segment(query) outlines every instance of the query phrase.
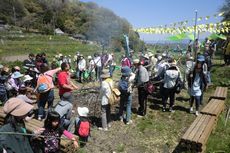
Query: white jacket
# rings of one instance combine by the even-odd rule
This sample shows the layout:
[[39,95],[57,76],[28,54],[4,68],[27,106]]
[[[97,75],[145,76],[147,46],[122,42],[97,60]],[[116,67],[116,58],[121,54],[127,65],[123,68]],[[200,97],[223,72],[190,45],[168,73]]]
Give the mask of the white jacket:
[[169,89],[175,87],[176,83],[177,78],[178,80],[179,75],[179,71],[175,70],[166,70],[165,74],[164,75],[164,88],[165,88]]
[[85,59],[81,59],[78,64],[78,68],[81,72],[82,71],[86,69],[86,60]]
[[112,93],[111,88],[113,88],[113,81],[111,80],[112,81],[105,80],[103,81],[102,81],[100,94],[101,100],[101,105],[105,105],[109,104],[109,98]]

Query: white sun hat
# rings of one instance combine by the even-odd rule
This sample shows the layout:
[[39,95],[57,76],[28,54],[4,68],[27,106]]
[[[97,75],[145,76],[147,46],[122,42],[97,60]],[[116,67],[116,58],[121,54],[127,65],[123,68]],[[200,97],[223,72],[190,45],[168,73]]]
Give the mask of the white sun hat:
[[29,81],[33,79],[30,75],[25,75],[24,78],[23,82]]
[[86,107],[78,107],[77,109],[79,116],[87,117],[89,112],[89,109]]

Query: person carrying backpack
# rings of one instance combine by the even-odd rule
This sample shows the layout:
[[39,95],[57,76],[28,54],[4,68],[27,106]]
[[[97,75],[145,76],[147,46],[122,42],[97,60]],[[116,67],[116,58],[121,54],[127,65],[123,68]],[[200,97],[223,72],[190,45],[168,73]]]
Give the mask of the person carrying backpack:
[[166,104],[169,97],[170,100],[170,104],[169,111],[173,113],[174,112],[173,108],[175,100],[176,87],[179,80],[181,80],[180,75],[180,71],[178,67],[176,65],[176,61],[172,59],[173,60],[169,61],[170,67],[166,70],[164,74],[163,85],[162,93],[163,93],[162,99],[163,105],[162,111],[165,112],[166,110]]
[[75,132],[79,137],[80,142],[80,146],[83,147],[88,140],[88,138],[90,135],[90,123],[88,117],[89,109],[86,107],[78,107],[77,110],[79,115],[80,116],[76,118],[75,131]]
[[127,66],[123,67],[122,67],[121,71],[122,73],[121,80],[120,78],[119,85],[119,89],[121,93],[120,98],[121,96],[120,100],[119,115],[120,120],[123,122],[123,115],[125,104],[126,106],[126,115],[125,121],[126,119],[126,124],[130,124],[132,123],[131,116],[132,97],[132,85],[134,81],[135,77],[135,74],[131,72],[133,71]]
[[190,113],[193,113],[193,104],[195,99],[196,106],[196,110],[195,115],[198,116],[199,114],[199,107],[201,103],[202,105],[203,93],[206,89],[207,83],[207,78],[203,70],[203,65],[202,65],[205,59],[204,60],[204,56],[198,56],[196,64],[194,69],[189,75],[188,83],[190,91],[189,92],[191,97],[190,100]]
[[71,118],[72,114],[73,104],[69,101],[73,101],[71,100],[72,96],[71,98],[71,93],[69,92],[65,92],[67,93],[64,93],[61,101],[56,105],[54,110],[59,113],[59,114],[61,118],[61,127],[62,125],[65,129],[72,130],[69,127],[69,126],[71,122]]
[[41,66],[41,73],[38,78],[37,83],[37,87],[34,89],[39,92],[38,105],[38,120],[42,120],[40,119],[44,118],[44,108],[46,104],[47,101],[48,103],[48,108],[49,108],[53,105],[54,95],[54,90],[53,77],[57,72],[61,70],[60,68],[57,68],[53,70],[49,70],[49,66],[45,64]]

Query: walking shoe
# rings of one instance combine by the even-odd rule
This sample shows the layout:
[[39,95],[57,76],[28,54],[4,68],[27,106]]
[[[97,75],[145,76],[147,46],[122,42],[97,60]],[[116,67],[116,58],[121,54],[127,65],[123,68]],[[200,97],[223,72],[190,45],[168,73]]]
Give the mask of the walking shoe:
[[132,119],[131,121],[130,119],[126,124],[128,125],[133,123]]
[[112,128],[110,127],[112,126],[110,122],[108,125],[108,128]]
[[200,112],[196,111],[195,114],[197,116],[200,114],[198,113]]
[[163,107],[162,110],[164,113],[166,111],[165,107]]
[[140,115],[137,115],[137,117],[142,118],[144,116]]
[[193,107],[190,107],[190,113],[193,113]]
[[103,131],[108,131],[108,128],[104,128],[100,127],[97,129]]
[[172,107],[170,107],[169,110],[169,112],[174,113],[175,111],[175,109],[174,111]]

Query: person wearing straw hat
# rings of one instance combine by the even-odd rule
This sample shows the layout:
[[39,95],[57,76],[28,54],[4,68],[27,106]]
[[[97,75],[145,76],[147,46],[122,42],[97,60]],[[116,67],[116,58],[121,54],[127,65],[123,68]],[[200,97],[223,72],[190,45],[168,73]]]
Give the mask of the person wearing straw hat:
[[108,131],[108,127],[110,127],[110,114],[111,116],[110,107],[109,98],[112,93],[113,84],[113,80],[111,79],[109,71],[105,69],[105,70],[102,71],[102,75],[100,76],[102,80],[100,93],[101,101],[101,113],[102,125],[103,126],[98,129],[101,130]]
[[139,59],[134,59],[133,63],[137,70],[135,79],[135,83],[138,89],[138,98],[139,104],[138,113],[138,117],[142,117],[146,115],[147,109],[147,96],[148,96],[147,92],[145,88],[145,86],[148,82],[149,81],[149,77],[148,72],[144,66],[142,66]]
[[[15,152],[13,153],[33,153],[29,140],[29,137],[22,134],[27,134],[27,130],[25,125],[24,120],[28,114],[32,111],[33,107],[33,106],[29,104],[18,98],[10,98],[5,104],[3,108],[4,113],[6,114],[5,121],[5,125],[3,125],[0,129],[0,150],[2,153],[4,149],[7,153]],[[3,134],[3,132],[8,132],[8,134]],[[18,135],[15,134],[19,133],[18,134]]]

